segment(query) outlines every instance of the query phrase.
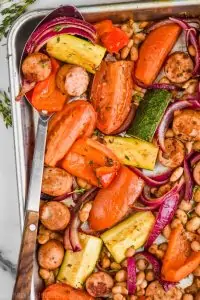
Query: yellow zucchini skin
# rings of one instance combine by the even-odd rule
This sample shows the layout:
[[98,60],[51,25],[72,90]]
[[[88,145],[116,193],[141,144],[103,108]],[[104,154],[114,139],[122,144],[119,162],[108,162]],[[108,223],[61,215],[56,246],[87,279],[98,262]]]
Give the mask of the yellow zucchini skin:
[[49,55],[61,61],[72,64],[78,65],[84,67],[87,71],[91,73],[95,73],[103,58],[105,54],[106,50],[105,48],[96,44],[92,44],[92,43],[77,37],[71,35],[65,34],[61,34],[61,35],[51,38],[47,43],[46,49]]
[[137,249],[144,245],[153,226],[155,221],[155,217],[151,212],[147,211],[148,212],[140,212],[136,213],[127,219],[102,234],[101,237],[104,243],[113,257],[114,257],[115,261],[119,263],[125,259],[125,254],[127,249],[132,246]]
[[82,288],[85,281],[87,277],[91,274],[95,267],[97,261],[99,257],[102,245],[102,240],[96,237],[80,233],[80,239],[82,247],[82,250],[78,252],[74,252],[70,250],[67,250],[63,261],[57,277],[57,280],[63,283],[69,284],[71,286],[75,288]]
[[158,148],[156,146],[151,143],[141,140],[134,138],[125,137],[109,136],[105,136],[104,139],[108,148],[110,148],[123,164],[151,170],[153,170],[155,166],[157,156],[158,152]]

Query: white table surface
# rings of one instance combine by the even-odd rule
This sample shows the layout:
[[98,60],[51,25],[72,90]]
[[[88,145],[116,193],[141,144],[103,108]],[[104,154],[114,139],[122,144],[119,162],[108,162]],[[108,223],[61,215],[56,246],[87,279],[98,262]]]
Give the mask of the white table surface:
[[[16,175],[15,172],[15,162],[13,144],[13,133],[12,128],[6,129],[6,128],[1,118],[0,119],[0,300],[10,300],[11,298],[13,286],[15,278],[16,267],[20,243],[20,232],[18,208],[17,197]],[[115,0],[67,0],[39,0],[28,9],[32,10],[42,8],[51,8],[61,4],[87,5],[118,2],[123,2],[123,0],[119,1]],[[7,62],[6,55],[7,55],[5,41],[4,39],[0,44],[0,88],[7,91],[9,86]],[[1,22],[1,15],[0,20]]]

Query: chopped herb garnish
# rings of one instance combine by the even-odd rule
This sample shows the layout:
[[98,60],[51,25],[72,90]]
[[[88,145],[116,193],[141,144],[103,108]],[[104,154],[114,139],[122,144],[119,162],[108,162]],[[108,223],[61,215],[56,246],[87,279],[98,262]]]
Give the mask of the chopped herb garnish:
[[106,166],[113,166],[113,160],[111,158],[107,157],[106,158]]
[[80,194],[84,194],[86,190],[87,189],[81,188],[76,188],[74,191],[74,193]]
[[58,36],[57,39],[57,43],[61,42],[60,41],[60,36]]
[[58,32],[62,30],[63,27],[61,25],[57,25],[54,27],[54,31]]
[[0,92],[0,114],[3,118],[6,128],[11,127],[12,125],[12,121],[11,108],[11,104],[10,99],[9,99],[7,94],[5,93],[7,92]]
[[126,154],[125,157],[127,160],[131,160],[130,159]]

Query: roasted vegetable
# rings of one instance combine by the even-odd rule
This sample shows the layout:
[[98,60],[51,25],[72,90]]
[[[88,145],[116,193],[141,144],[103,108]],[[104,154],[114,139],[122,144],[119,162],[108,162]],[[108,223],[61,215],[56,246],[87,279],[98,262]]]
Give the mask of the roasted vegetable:
[[113,136],[105,136],[104,139],[105,142],[107,147],[112,150],[112,151],[119,159],[121,163],[128,165],[134,166],[151,170],[153,170],[155,165],[156,159],[158,152],[158,148],[151,143],[134,138],[123,137]]
[[132,246],[134,246],[134,249],[137,249],[144,245],[153,226],[155,221],[154,215],[150,212],[138,212],[133,215],[124,221],[107,231],[102,234],[101,237],[106,246],[114,258],[116,262],[120,263],[125,257],[126,250]]
[[190,241],[187,239],[187,235],[182,225],[180,223],[176,228],[172,230],[169,239],[168,247],[164,257],[162,270],[162,274],[164,279],[172,282],[177,282],[188,276],[190,274],[199,266],[200,262],[200,252],[192,252],[191,247]]
[[93,300],[94,298],[85,292],[84,291],[75,289],[68,285],[59,283],[55,283],[46,288],[42,293],[42,300]]
[[81,244],[83,249],[78,252],[73,252],[70,250],[66,251],[64,259],[57,277],[57,280],[61,282],[66,283],[76,288],[82,288],[84,283],[86,279],[91,273],[94,269],[100,254],[102,243],[101,239],[93,236],[87,235],[80,233],[79,235]]
[[151,90],[147,91],[143,100],[141,101],[139,106],[136,112],[136,115],[132,124],[132,125],[128,131],[127,130],[128,135],[144,140],[151,142],[157,128],[166,109],[171,99],[171,94],[168,90],[164,90],[154,89],[156,90]]
[[95,125],[96,119],[96,115],[92,105],[85,101],[77,100],[77,101],[66,104],[62,111],[54,115],[50,122],[49,127],[46,147],[45,164],[49,166],[55,166],[57,162],[63,158],[67,153],[72,145],[78,138],[86,136],[90,136],[93,132]]
[[137,79],[146,84],[151,84],[156,78],[167,56],[170,52],[176,41],[182,29],[176,24],[169,24],[160,27],[150,32],[140,48],[139,52],[139,56],[136,67],[135,71],[135,75]]
[[47,44],[46,49],[49,55],[61,61],[73,64],[79,65],[86,69],[88,72],[95,73],[103,58],[106,51],[106,49],[96,44],[92,44],[92,43],[74,36],[66,34],[61,34],[50,39]]
[[121,126],[125,120],[128,115],[131,108],[132,91],[133,85],[131,75],[133,68],[133,62],[127,61],[107,62],[103,61],[99,69],[95,75],[92,86],[91,95],[91,100],[94,107],[97,113],[97,128],[101,131],[106,134],[110,134]]
[[118,222],[127,214],[129,209],[142,192],[143,187],[144,183],[142,179],[135,174],[126,167],[122,166],[119,171],[117,176],[107,188],[104,188],[99,191],[93,203],[92,209],[90,212],[89,223],[91,228],[98,231],[103,230],[109,228]]
[[112,181],[115,178],[120,167],[120,164],[116,156],[104,145],[92,139],[87,138],[83,138],[76,141],[71,148],[68,154],[64,158],[61,163],[61,166],[71,174],[75,176],[83,179],[93,185],[103,187],[107,187]]

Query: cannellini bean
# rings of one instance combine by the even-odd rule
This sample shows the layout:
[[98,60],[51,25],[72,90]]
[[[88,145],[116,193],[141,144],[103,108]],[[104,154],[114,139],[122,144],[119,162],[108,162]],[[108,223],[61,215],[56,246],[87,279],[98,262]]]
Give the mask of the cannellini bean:
[[171,228],[173,229],[176,228],[180,223],[181,225],[181,220],[176,218],[174,219],[173,220],[171,224]]
[[180,180],[180,178],[182,175],[184,170],[183,167],[179,167],[175,169],[172,174],[170,178],[171,183],[172,182],[176,182],[179,178]]
[[200,218],[198,217],[194,217],[188,221],[186,225],[186,229],[191,232],[193,232],[197,230],[198,228],[199,230],[200,224]]
[[144,289],[146,288],[148,284],[146,280],[143,280],[143,281],[140,286],[143,290]]
[[116,285],[118,286],[127,287],[127,282],[117,282]]
[[49,279],[50,275],[51,275],[49,270],[41,268],[39,270],[39,274],[42,279],[47,280]]
[[148,262],[147,261],[143,259],[139,259],[136,264],[138,270],[143,271],[147,268],[148,264]]
[[121,59],[123,59],[123,60],[127,58],[130,52],[130,48],[128,46],[124,47],[121,51]]
[[136,279],[137,277],[136,282],[137,285],[141,285],[141,284],[145,278],[145,273],[143,271],[139,271],[141,272],[137,273],[137,276]]
[[176,212],[176,216],[181,222],[181,223],[185,225],[187,222],[187,215],[183,210],[179,209],[178,208]]
[[200,202],[200,188],[197,188],[194,193],[193,198],[194,201],[196,202]]
[[165,137],[173,137],[174,135],[174,133],[172,129],[168,129],[166,132]]
[[102,260],[101,264],[104,269],[108,268],[109,266],[110,268],[110,263],[111,263],[109,258],[105,257],[102,259]]
[[119,294],[128,295],[128,290],[124,287],[118,286],[114,286],[112,289],[112,293],[115,294]]
[[158,249],[156,253],[155,254],[158,259],[162,259],[164,256],[164,251],[159,249]]
[[191,79],[187,81],[183,86],[183,87],[185,90],[185,92],[191,94],[195,92],[197,87],[198,82],[199,81],[195,79]]
[[193,296],[190,294],[186,294],[182,296],[184,297],[181,299],[186,300],[193,300]]
[[[159,80],[159,83],[168,83],[166,84],[170,83],[169,79],[165,76],[163,77]],[[170,129],[169,128],[169,130],[170,130]]]
[[134,43],[132,39],[130,39],[127,45],[128,48],[131,48],[132,47]]
[[89,183],[81,178],[77,178],[77,183],[80,187],[85,189],[88,190],[92,187]]
[[144,41],[146,37],[147,36],[143,33],[141,32],[136,34],[135,33],[135,38],[139,39],[140,41]]
[[139,24],[139,28],[142,29],[148,26],[149,24],[149,22],[148,21],[144,21]]
[[49,241],[50,238],[49,235],[45,234],[39,234],[37,238],[38,239],[38,243],[42,245],[43,244],[44,244]]
[[121,264],[122,267],[127,268],[127,259],[125,259]]
[[115,276],[115,280],[118,282],[122,282],[126,280],[127,276],[127,274],[125,270],[121,270],[117,272]]
[[51,271],[50,274],[49,278],[45,280],[45,285],[48,286],[54,283],[55,283],[55,277],[53,271]]
[[200,216],[200,203],[198,203],[195,208],[195,211],[198,216]]
[[191,244],[191,249],[196,252],[200,251],[200,243],[197,241],[193,241]]
[[131,50],[130,48],[130,58],[132,61],[136,61],[138,58],[138,50],[135,46],[132,46]]
[[90,201],[91,202],[87,202],[82,208],[79,212],[79,217],[81,222],[86,222],[88,220],[90,211],[91,211],[92,207],[92,202]]
[[163,243],[159,245],[159,249],[163,251],[166,251],[168,246],[168,244],[167,243]]
[[132,247],[131,247],[127,249],[125,254],[127,258],[128,257],[132,257],[135,253],[135,249]]
[[142,296],[145,295],[145,289],[143,288],[141,288],[137,293],[138,296]]
[[191,210],[192,208],[192,203],[190,201],[182,200],[179,206],[180,209],[187,212]]
[[120,264],[116,263],[117,262],[112,262],[110,266],[112,270],[113,269],[116,270],[120,270],[121,268]]
[[123,295],[119,294],[115,294],[113,297],[113,300],[125,300],[126,299]]
[[147,270],[146,275],[145,277],[147,281],[153,281],[155,279],[154,272],[150,270]]
[[151,254],[155,254],[156,253],[158,249],[158,245],[156,244],[152,244],[148,250]]
[[195,56],[196,55],[196,51],[193,45],[189,45],[188,50],[188,51],[191,56]]
[[163,236],[167,239],[169,239],[170,233],[171,235],[171,230],[170,225],[167,225],[163,230],[162,232]]

